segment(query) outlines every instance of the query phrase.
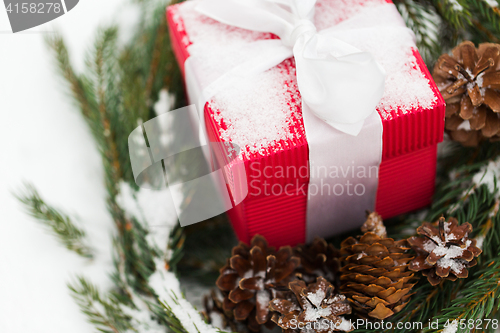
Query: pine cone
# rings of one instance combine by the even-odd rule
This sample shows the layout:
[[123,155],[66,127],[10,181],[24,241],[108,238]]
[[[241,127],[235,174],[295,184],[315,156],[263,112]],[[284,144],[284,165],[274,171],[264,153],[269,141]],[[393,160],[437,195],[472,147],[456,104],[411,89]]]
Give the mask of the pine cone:
[[306,332],[318,332],[351,331],[352,327],[349,321],[339,316],[351,313],[351,308],[343,295],[335,294],[333,285],[322,277],[318,277],[315,283],[307,284],[301,280],[296,280],[289,283],[289,289],[292,291],[282,298],[276,298],[271,301],[269,306],[270,310],[275,311],[272,320],[283,329],[285,333]]
[[439,58],[434,68],[433,76],[447,104],[445,127],[452,139],[461,143],[465,146],[477,146],[479,142],[488,139],[492,141],[500,140],[500,120],[499,116],[500,108],[500,45],[489,43],[480,44],[477,50],[472,42],[466,41],[457,46],[452,52],[452,56],[444,54]]
[[[410,283],[414,275],[408,270],[408,262],[413,259],[412,255],[406,253],[410,248],[406,240],[396,241],[385,237],[385,229],[380,228],[376,223],[369,227],[375,221],[382,221],[379,215],[372,212],[368,217],[367,223],[362,227],[367,231],[363,236],[356,238],[350,237],[341,243],[341,253],[344,265],[341,270],[341,281],[344,282],[340,289],[343,294],[347,296],[353,307],[361,316],[367,315],[377,319],[384,319],[402,310],[409,301],[411,295],[410,292],[414,284]],[[384,229],[383,238],[371,231]]]
[[217,290],[212,290],[210,294],[204,297],[204,307],[205,309],[202,314],[206,321],[211,324],[222,330],[230,329],[231,332],[238,332],[238,327],[233,315],[232,312],[223,310],[223,301],[224,296],[220,297],[216,291]]
[[299,244],[294,249],[294,255],[300,258],[300,265],[296,270],[296,275],[307,283],[310,283],[315,281],[317,277],[321,276],[338,288],[338,281],[337,274],[340,268],[340,251],[331,244],[329,244],[323,239],[318,237],[309,245]]
[[293,272],[300,263],[300,259],[292,255],[292,250],[289,246],[283,247],[278,251],[268,246],[267,242],[262,236],[256,235],[251,242],[251,248],[242,243],[232,249],[232,256],[220,271],[220,275],[216,283],[220,290],[227,293],[223,303],[223,310],[233,312],[234,318],[238,321],[245,321],[251,331],[259,331],[262,324],[274,325],[270,320],[271,315],[268,306],[269,301],[279,295],[279,289],[285,289],[289,281],[293,279]]
[[472,227],[468,222],[458,226],[458,221],[454,218],[450,218],[447,223],[442,216],[437,222],[433,223],[424,222],[423,225],[417,228],[417,233],[422,236],[413,236],[407,240],[417,254],[416,258],[410,262],[409,269],[413,271],[422,271],[423,275],[427,276],[428,281],[434,286],[438,284],[445,279],[454,281],[458,278],[468,278],[468,268],[477,264],[475,258],[483,251],[476,247],[476,240],[467,238],[472,231]]

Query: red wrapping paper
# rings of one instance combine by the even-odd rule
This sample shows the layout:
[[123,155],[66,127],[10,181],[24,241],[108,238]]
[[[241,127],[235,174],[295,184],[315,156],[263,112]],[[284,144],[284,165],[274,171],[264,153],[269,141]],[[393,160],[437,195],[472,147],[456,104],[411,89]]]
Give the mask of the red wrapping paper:
[[[245,199],[228,212],[235,231],[239,239],[248,243],[253,235],[258,234],[264,235],[273,246],[296,245],[305,241],[307,196],[309,177],[306,172],[274,177],[279,167],[285,168],[292,166],[297,170],[308,170],[308,146],[302,118],[293,120],[294,131],[300,134],[281,144],[288,148],[275,151],[270,149],[263,155],[254,153],[243,155],[246,175],[236,174],[228,167],[223,168],[228,185],[228,191],[232,199],[238,198],[245,187],[242,183],[246,184],[249,192]],[[428,205],[433,194],[435,181],[437,144],[443,140],[445,104],[417,50],[413,50],[418,68],[429,81],[436,100],[430,108],[416,108],[404,113],[396,105],[390,113],[380,111],[383,125],[383,139],[382,162],[379,169],[379,182],[375,209],[386,219]],[[189,57],[188,48],[191,42],[183,24],[182,18],[178,13],[179,5],[168,6],[167,17],[173,50],[183,73],[185,60]],[[207,133],[210,141],[217,142],[222,141],[220,132],[224,129],[224,122],[217,122],[215,115],[217,111],[209,101],[205,106],[204,113]],[[280,69],[287,73],[294,68],[294,61],[290,58],[279,65]],[[219,165],[228,165],[224,158],[225,154],[214,152],[215,163]],[[276,183],[280,189],[287,188],[287,193],[273,193],[272,188]],[[297,86],[289,83],[288,88],[291,94],[297,93]],[[300,112],[300,103],[296,103],[290,108],[297,108]],[[267,191],[263,187],[264,181],[268,182]]]

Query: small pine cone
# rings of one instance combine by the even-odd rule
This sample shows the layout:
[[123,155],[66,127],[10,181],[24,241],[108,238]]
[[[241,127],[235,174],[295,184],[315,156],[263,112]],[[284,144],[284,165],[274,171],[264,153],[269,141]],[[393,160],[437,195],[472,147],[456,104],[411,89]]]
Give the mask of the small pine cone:
[[452,55],[444,54],[439,58],[434,68],[433,76],[447,104],[445,126],[452,139],[461,143],[465,146],[477,146],[482,140],[498,141],[500,138],[500,44],[482,43],[478,48],[471,42],[465,41],[452,50]]
[[296,275],[307,283],[310,283],[315,281],[317,277],[322,276],[336,287],[338,283],[337,273],[340,271],[340,251],[331,244],[328,244],[323,238],[316,237],[310,245],[299,244],[294,249],[294,255],[300,258],[300,265],[296,270]]
[[386,238],[387,234],[385,226],[382,218],[379,214],[375,212],[371,212],[367,211],[367,219],[363,225],[362,225],[361,229],[362,233],[371,232],[382,238]]
[[216,283],[220,290],[228,295],[224,298],[223,305],[224,311],[232,312],[236,321],[245,321],[249,329],[258,332],[263,324],[274,325],[270,320],[271,314],[268,307],[269,301],[279,295],[280,289],[284,289],[293,278],[293,272],[300,263],[300,259],[292,255],[292,250],[290,246],[282,247],[276,252],[274,248],[268,247],[267,241],[261,236],[255,235],[251,242],[251,248],[242,243],[232,249],[232,256],[220,271],[220,275]]
[[[363,236],[356,238],[350,237],[341,243],[341,253],[344,265],[341,270],[341,280],[343,284],[340,289],[343,294],[347,296],[354,310],[361,316],[367,316],[378,319],[384,319],[402,310],[409,301],[411,296],[410,292],[415,284],[410,283],[414,275],[408,269],[408,263],[414,256],[406,253],[410,248],[406,240],[396,241],[390,238],[382,237],[368,230]],[[378,217],[373,213],[368,216],[368,224]],[[362,227],[369,230],[370,226],[366,225]]]
[[271,301],[269,306],[270,310],[275,312],[272,319],[275,323],[283,329],[285,333],[311,332],[326,333],[337,331],[352,331],[351,323],[340,316],[351,313],[351,308],[343,295],[335,294],[333,285],[322,277],[318,277],[315,283],[306,284],[303,280],[296,280],[289,283],[289,288],[291,292],[280,298],[276,298]]
[[472,227],[468,222],[459,226],[456,218],[450,218],[447,223],[445,218],[441,217],[437,222],[433,223],[424,222],[423,225],[417,228],[418,236],[409,237],[408,241],[417,254],[416,258],[410,262],[409,269],[413,271],[422,271],[422,274],[426,276],[431,285],[435,286],[445,279],[454,281],[458,278],[468,278],[468,268],[477,264],[475,259],[482,251],[476,245],[476,240],[469,239],[469,235],[472,231]]
[[216,292],[216,290],[212,290],[210,294],[204,297],[204,310],[202,314],[206,321],[211,324],[220,329],[225,330],[230,329],[231,332],[238,332],[238,326],[231,312],[225,311],[223,309],[223,301],[224,295]]

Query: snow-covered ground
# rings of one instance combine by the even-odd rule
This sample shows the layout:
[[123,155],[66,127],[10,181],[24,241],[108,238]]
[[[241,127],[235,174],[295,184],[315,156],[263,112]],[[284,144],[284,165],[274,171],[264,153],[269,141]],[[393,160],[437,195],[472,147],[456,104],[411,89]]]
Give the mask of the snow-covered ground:
[[[111,242],[112,222],[106,211],[104,199],[103,170],[99,156],[87,127],[68,95],[63,82],[56,74],[53,61],[43,41],[44,34],[57,30],[61,32],[68,43],[74,65],[79,70],[83,69],[85,51],[92,42],[95,30],[101,24],[110,23],[120,17],[120,25],[132,26],[135,14],[125,4],[127,0],[82,0],[73,10],[54,21],[18,34],[11,34],[5,7],[0,3],[0,185],[0,254],[0,332],[5,333],[86,333],[94,331],[70,296],[66,284],[79,274],[83,274],[104,288],[110,286],[108,274],[111,270]],[[26,215],[12,195],[12,191],[18,191],[23,181],[32,181],[49,203],[65,208],[70,215],[75,215],[88,233],[97,252],[96,259],[91,263],[66,250],[34,220]]]

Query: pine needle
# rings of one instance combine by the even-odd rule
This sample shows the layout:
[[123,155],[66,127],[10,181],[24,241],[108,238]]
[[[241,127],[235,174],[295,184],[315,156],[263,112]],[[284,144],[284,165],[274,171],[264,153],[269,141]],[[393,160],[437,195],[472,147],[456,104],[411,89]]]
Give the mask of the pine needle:
[[84,230],[77,226],[73,220],[68,216],[54,207],[45,202],[33,185],[29,184],[25,184],[25,188],[21,193],[16,195],[17,199],[23,204],[27,212],[41,223],[56,236],[60,243],[70,250],[85,258],[93,259],[93,251],[85,242],[86,234]]

